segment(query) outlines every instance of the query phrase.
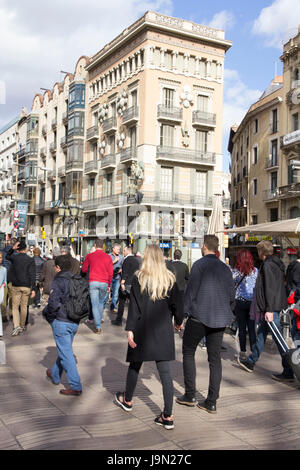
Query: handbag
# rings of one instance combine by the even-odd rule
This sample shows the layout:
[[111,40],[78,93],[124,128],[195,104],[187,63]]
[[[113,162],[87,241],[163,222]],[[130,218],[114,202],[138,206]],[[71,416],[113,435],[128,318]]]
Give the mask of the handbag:
[[[237,290],[240,285],[246,276],[245,273],[242,278],[234,289],[235,292],[235,296],[236,294]],[[234,301],[231,305],[232,312],[235,312],[236,302],[235,298]]]

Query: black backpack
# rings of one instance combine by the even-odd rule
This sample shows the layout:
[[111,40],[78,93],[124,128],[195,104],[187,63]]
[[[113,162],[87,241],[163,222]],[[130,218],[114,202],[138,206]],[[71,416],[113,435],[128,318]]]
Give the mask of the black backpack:
[[79,322],[84,318],[89,315],[90,301],[89,288],[89,284],[87,280],[79,275],[73,275],[70,279],[70,286],[69,297],[67,301],[63,304],[64,309],[69,319],[75,322]]

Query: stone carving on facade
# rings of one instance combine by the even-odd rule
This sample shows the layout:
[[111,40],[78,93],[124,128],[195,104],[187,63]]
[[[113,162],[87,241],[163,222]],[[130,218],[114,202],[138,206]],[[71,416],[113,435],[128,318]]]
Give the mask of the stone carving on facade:
[[122,127],[121,127],[118,138],[118,148],[121,150],[124,146],[126,136],[125,131]]
[[193,95],[192,95],[190,86],[187,85],[183,87],[183,91],[180,95],[180,98],[182,102],[182,105],[186,108],[188,108],[193,105]]
[[141,162],[138,162],[134,161],[131,166],[131,171],[130,182],[128,186],[127,187],[127,194],[128,198],[132,198],[136,197],[137,194],[144,181],[144,163],[140,161]]
[[99,111],[99,120],[102,125],[103,122],[106,118],[108,114],[108,105],[109,104],[105,103],[104,104],[100,106]]
[[100,154],[103,155],[104,155],[105,152],[106,142],[104,138],[101,143],[100,150]]
[[128,99],[128,95],[125,90],[124,88],[123,88],[118,98],[117,99],[117,111],[121,117],[123,114],[127,107]]
[[182,138],[182,143],[184,147],[189,147],[190,141],[190,132],[187,127],[187,126],[186,122],[184,128],[181,128],[182,135],[183,139]]

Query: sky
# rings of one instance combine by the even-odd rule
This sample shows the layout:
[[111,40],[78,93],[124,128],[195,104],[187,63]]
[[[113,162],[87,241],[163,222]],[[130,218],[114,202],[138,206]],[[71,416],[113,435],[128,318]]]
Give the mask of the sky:
[[225,68],[223,126],[223,140],[224,170],[228,171],[229,159],[227,148],[230,126],[240,122],[252,103],[258,99],[276,73],[282,74],[282,64],[280,60],[283,43],[296,33],[300,20],[300,0],[255,0],[244,2],[237,0],[159,0],[91,0],[42,0],[0,0],[0,129],[19,114],[24,105],[30,111],[34,94],[41,91],[40,87],[52,89],[55,82],[64,79],[61,70],[73,72],[78,58],[82,55],[93,55],[111,40],[148,10],[152,10],[225,30],[226,38],[233,42],[232,48],[226,53]]

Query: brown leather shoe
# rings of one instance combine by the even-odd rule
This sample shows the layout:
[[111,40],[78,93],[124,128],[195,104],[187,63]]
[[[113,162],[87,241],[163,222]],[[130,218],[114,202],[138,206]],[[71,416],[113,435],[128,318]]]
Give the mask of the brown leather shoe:
[[69,389],[62,389],[61,391],[60,389],[60,394],[67,395],[67,396],[71,395],[73,396],[77,396],[81,395],[82,391],[80,391]]
[[59,385],[59,383],[55,383],[53,380],[51,373],[51,371],[52,370],[48,369],[46,371],[46,376],[51,380],[54,385]]
[[97,328],[94,330],[95,334],[101,334],[101,328]]

